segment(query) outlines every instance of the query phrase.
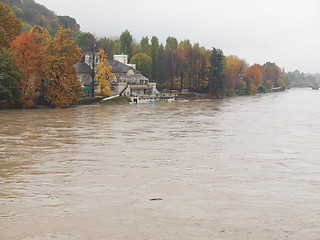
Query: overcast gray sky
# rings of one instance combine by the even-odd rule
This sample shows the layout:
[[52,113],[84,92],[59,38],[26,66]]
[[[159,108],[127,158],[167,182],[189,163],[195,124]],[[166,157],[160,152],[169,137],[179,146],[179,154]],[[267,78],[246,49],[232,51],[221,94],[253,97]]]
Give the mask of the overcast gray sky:
[[144,0],[79,0],[75,1],[69,0],[36,0],[36,2],[46,6],[60,15],[67,15],[76,18],[81,27],[81,31],[94,33],[98,37],[120,36],[127,28],[136,40],[140,41],[143,36],[157,36],[164,45],[168,36],[176,37],[180,41],[188,38],[192,43],[197,43],[209,49],[213,47],[222,49],[226,55],[234,54],[246,60],[250,65],[256,63],[262,64],[268,61],[275,62],[287,71],[299,70],[306,73],[316,73],[320,71],[320,0],[199,0],[195,1],[187,0],[164,0],[160,1]]

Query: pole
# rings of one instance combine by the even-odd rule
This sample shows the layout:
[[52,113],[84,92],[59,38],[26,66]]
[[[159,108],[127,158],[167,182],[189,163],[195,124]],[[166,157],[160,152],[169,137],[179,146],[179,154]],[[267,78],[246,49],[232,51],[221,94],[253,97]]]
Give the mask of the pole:
[[94,97],[94,88],[95,72],[95,50],[96,46],[95,39],[93,39],[92,54],[92,77],[91,88],[92,86],[91,93],[91,97]]

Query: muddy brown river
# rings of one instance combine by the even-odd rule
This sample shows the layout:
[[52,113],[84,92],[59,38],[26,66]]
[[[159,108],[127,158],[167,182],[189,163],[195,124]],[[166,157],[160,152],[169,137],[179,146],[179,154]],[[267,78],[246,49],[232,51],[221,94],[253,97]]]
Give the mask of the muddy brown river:
[[148,239],[153,240],[208,239],[231,240],[275,240],[284,239],[307,240],[320,240],[320,92],[307,89],[295,89],[284,92],[236,98],[173,103],[111,106],[87,106],[65,109],[0,110],[0,240],[101,240]]

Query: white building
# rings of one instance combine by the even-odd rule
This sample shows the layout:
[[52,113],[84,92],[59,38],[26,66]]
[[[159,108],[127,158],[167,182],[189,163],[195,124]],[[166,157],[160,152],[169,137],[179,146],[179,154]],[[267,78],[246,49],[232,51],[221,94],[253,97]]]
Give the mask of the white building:
[[156,87],[156,83],[150,82],[148,78],[142,75],[136,68],[135,64],[128,64],[128,55],[115,55],[113,60],[109,60],[109,63],[112,67],[112,71],[115,75],[111,82],[111,91],[113,95],[120,95],[124,94],[127,96],[135,96],[150,95],[154,95],[158,93]]

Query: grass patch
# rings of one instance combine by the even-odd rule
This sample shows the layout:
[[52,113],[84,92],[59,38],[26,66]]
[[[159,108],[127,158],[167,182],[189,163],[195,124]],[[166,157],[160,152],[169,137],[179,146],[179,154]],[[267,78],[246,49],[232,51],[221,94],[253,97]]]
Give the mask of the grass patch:
[[129,104],[131,102],[130,98],[123,96],[119,96],[121,97],[117,97],[109,100],[103,101],[102,100],[101,104],[106,105],[112,105],[125,104]]
[[88,105],[96,103],[99,103],[101,101],[101,97],[85,97],[87,98],[82,98],[79,100],[78,101],[75,105]]

